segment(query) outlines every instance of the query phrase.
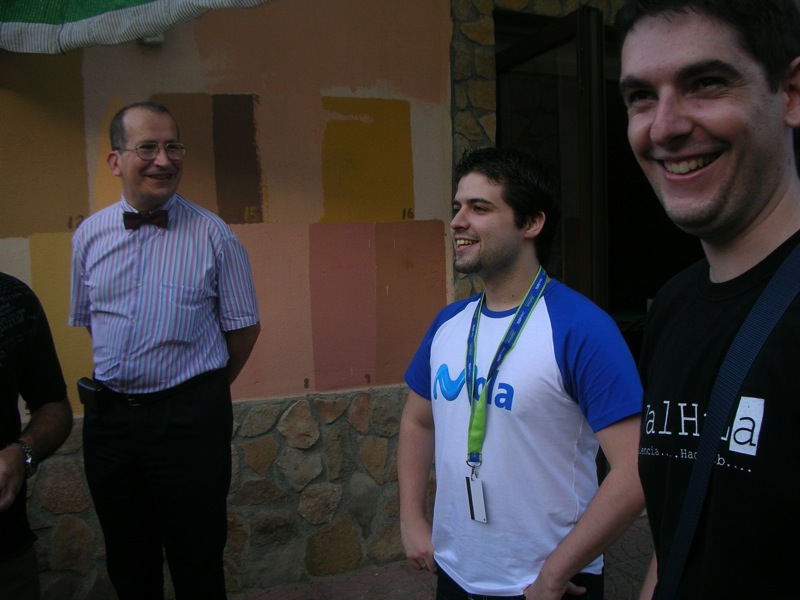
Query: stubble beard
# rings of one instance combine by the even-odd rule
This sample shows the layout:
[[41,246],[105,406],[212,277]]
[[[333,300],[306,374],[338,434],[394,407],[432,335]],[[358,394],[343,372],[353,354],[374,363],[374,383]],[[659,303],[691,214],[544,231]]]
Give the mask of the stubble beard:
[[462,274],[468,275],[475,274],[480,274],[481,268],[479,257],[478,259],[467,261],[463,261],[459,262],[459,258],[455,258],[453,264],[454,270]]
[[483,255],[483,249],[479,250],[478,254],[474,258],[470,259],[456,257],[453,264],[454,270],[462,274],[469,275],[476,275],[482,278],[491,277],[502,273],[509,269],[514,263],[519,253],[509,248],[495,248],[493,252],[488,257]]

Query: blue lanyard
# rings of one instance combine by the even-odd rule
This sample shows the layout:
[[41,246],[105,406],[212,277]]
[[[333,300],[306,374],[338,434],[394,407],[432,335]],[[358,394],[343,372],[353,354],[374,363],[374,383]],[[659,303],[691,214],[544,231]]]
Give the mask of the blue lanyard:
[[478,398],[474,397],[475,382],[477,375],[475,362],[478,327],[486,293],[481,296],[473,316],[467,343],[466,368],[465,375],[467,391],[471,407],[468,435],[468,450],[467,463],[475,469],[482,461],[482,449],[486,427],[486,408],[488,392],[501,363],[514,346],[527,321],[543,293],[548,279],[546,271],[540,266],[536,276],[522,303],[518,308],[494,356],[484,385]]

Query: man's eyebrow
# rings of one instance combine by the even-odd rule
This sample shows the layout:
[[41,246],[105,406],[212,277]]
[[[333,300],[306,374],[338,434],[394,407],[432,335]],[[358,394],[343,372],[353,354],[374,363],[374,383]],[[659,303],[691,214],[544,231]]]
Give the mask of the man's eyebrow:
[[685,80],[694,78],[711,73],[720,73],[732,78],[739,79],[744,77],[743,73],[731,63],[718,59],[711,59],[689,65],[679,71],[678,76],[678,80]]
[[[725,61],[718,59],[711,59],[687,65],[678,71],[676,77],[677,81],[684,81],[688,80],[712,73],[719,73],[724,74],[733,79],[742,79],[744,76],[742,72],[733,65]],[[631,89],[639,89],[652,87],[648,81],[642,78],[635,76],[629,76],[622,79],[619,85],[619,89],[622,94]]]
[[619,90],[622,95],[627,91],[631,89],[638,89],[650,87],[648,82],[645,80],[634,76],[630,76],[621,80],[619,84]]
[[476,197],[472,198],[468,198],[461,200],[457,199],[453,199],[452,204],[464,205],[485,204],[494,205],[494,202],[488,199],[481,197]]

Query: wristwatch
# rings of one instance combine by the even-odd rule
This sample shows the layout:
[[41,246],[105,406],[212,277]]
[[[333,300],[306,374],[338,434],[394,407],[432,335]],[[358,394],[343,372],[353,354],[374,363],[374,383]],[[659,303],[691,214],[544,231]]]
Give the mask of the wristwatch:
[[38,471],[39,462],[35,452],[31,446],[25,441],[19,439],[13,442],[21,447],[25,455],[25,465],[27,478],[32,477]]

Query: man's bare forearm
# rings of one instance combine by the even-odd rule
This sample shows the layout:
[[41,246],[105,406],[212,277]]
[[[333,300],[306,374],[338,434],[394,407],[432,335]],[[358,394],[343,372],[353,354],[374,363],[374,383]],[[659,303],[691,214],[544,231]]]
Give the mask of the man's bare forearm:
[[230,358],[227,367],[227,371],[229,383],[232,383],[238,376],[248,359],[260,333],[261,325],[258,323],[255,325],[225,332],[225,338]]

